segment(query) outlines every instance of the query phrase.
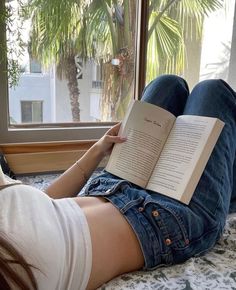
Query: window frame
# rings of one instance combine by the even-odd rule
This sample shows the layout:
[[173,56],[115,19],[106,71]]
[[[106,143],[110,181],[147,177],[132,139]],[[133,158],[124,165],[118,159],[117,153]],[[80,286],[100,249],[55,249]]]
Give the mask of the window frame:
[[[102,136],[113,123],[109,122],[91,123],[83,123],[77,124],[73,123],[65,124],[60,123],[54,124],[35,124],[20,126],[13,126],[9,127],[8,120],[9,116],[8,107],[8,89],[6,72],[6,63],[0,62],[0,99],[1,103],[0,108],[0,144],[22,143],[49,142],[55,142],[90,140],[97,140]],[[138,0],[137,24],[136,51],[135,81],[134,83],[134,98],[137,99],[141,96],[141,93],[145,85],[146,65],[146,51],[148,16],[148,1],[144,0]],[[236,2],[235,1],[235,7],[232,38],[228,80],[229,84],[236,90],[236,75],[235,73],[236,65]],[[0,43],[5,43],[5,27],[0,24]],[[5,1],[0,1],[0,10],[3,6]]]
[[236,76],[235,72],[236,68],[236,0],[235,2],[234,12],[233,27],[232,37],[231,46],[231,51],[229,65],[228,82],[235,91],[236,91]]
[[[6,144],[27,142],[28,143],[57,141],[59,142],[77,140],[98,140],[115,122],[84,123],[56,124],[44,124],[17,126],[9,126],[8,119],[9,121],[8,96],[8,83],[6,71],[7,71],[7,62],[0,62],[0,98],[1,102],[0,111],[0,144]],[[145,41],[140,41],[146,39],[145,33],[146,33],[145,25],[147,17],[148,8],[148,1],[138,0],[137,10],[137,21],[136,25],[137,29],[136,46],[136,53],[135,58],[136,62],[134,88],[134,98],[137,99],[143,89],[145,81],[145,50],[146,48]],[[4,25],[0,25],[0,43],[5,43],[6,41]],[[4,1],[1,1],[0,8],[1,10],[5,6]]]

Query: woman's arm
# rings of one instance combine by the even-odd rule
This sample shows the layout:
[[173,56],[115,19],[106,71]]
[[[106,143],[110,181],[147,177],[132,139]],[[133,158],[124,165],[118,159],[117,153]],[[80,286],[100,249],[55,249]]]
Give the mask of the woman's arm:
[[76,195],[82,188],[86,182],[98,165],[103,158],[111,152],[114,143],[122,143],[127,139],[117,136],[120,126],[120,122],[118,124],[109,129],[104,136],[89,149],[79,160],[68,169],[51,184],[46,190],[46,192],[50,197],[55,198],[72,197]]

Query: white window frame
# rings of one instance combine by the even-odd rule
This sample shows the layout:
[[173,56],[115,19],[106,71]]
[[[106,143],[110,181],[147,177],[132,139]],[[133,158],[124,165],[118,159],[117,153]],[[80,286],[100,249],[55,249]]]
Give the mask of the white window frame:
[[[0,144],[21,143],[27,143],[44,142],[57,141],[90,140],[97,140],[115,123],[89,123],[71,124],[70,126],[61,124],[43,124],[37,128],[33,126],[23,126],[19,128],[10,127],[8,122],[9,118],[8,103],[8,82],[6,73],[6,64],[0,63]],[[145,6],[142,0],[138,0],[137,22],[136,53],[135,84],[134,95],[134,99],[140,90],[140,85],[143,81],[140,82],[139,70],[140,63],[139,59],[144,55],[139,47],[142,46],[139,40],[141,36],[140,31],[142,27],[141,13],[144,13],[140,6]],[[5,31],[4,27],[0,27],[0,44],[5,40]],[[144,69],[141,74],[144,75]]]
[[236,67],[236,3],[235,1],[234,16],[233,25],[233,29],[231,45],[231,51],[229,65],[228,83],[232,86],[232,87],[236,92],[236,73],[235,75]]

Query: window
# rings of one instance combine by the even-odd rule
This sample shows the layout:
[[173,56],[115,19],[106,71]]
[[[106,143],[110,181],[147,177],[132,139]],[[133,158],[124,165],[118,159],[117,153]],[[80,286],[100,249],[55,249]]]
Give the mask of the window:
[[235,14],[235,0],[231,1],[224,1],[223,7],[213,12],[207,17],[205,19],[203,30],[202,44],[200,64],[200,69],[199,78],[202,80],[210,78],[220,78],[226,81],[231,83],[232,87],[236,88],[236,82],[231,82],[230,71],[230,67],[232,64],[233,49],[234,43],[232,34],[236,32],[232,30],[235,26],[234,22]]
[[43,102],[41,101],[21,101],[21,122],[24,123],[41,123],[43,120]]
[[[44,35],[45,43],[38,46],[29,37],[29,27],[35,28],[26,21],[22,28],[28,31],[25,35],[28,49],[25,54],[18,87],[8,89],[6,75],[6,64],[0,60],[0,92],[1,96],[0,117],[0,142],[24,142],[97,139],[104,133],[111,124],[123,118],[127,106],[131,98],[137,98],[144,85],[160,74],[167,73],[175,73],[185,77],[192,88],[200,80],[207,78],[224,78],[232,87],[236,88],[236,77],[235,73],[236,59],[236,31],[235,0],[229,1],[216,0],[212,1],[159,1],[155,0],[143,1],[132,0],[126,1],[107,1],[108,5],[104,6],[98,1],[87,1],[92,5],[89,10],[86,5],[82,12],[93,11],[88,17],[83,18],[76,1],[47,1],[47,9],[41,11],[36,9],[38,19],[44,14],[50,19],[57,19],[61,25],[53,25],[50,20],[45,22],[42,27],[43,31],[50,31],[52,36],[59,35],[59,39],[52,46],[50,35]],[[12,109],[21,101],[34,101],[35,92],[43,98],[39,100],[43,103],[42,123],[39,127],[33,124],[26,125],[14,115]],[[0,24],[0,43],[5,43],[5,32],[4,25]],[[56,2],[61,2],[62,16],[53,6]],[[72,32],[70,41],[64,41],[70,30]],[[37,30],[32,29],[33,36],[37,41]],[[60,14],[54,15],[44,13],[56,11]],[[4,9],[1,0],[0,11]],[[15,1],[5,1],[9,5]],[[89,19],[85,26],[81,24]],[[55,33],[52,28],[59,28]],[[50,43],[50,49],[45,47]],[[111,18],[107,22],[109,14]],[[54,55],[50,55],[53,49]]]
[[[135,96],[135,78],[137,74],[136,58],[138,53],[137,46],[137,38],[140,22],[137,16],[140,12],[141,1],[112,1],[104,6],[94,1],[88,1],[82,9],[77,5],[78,1],[69,4],[65,1],[48,1],[48,6],[43,11],[38,1],[31,21],[26,18],[20,26],[22,38],[25,44],[22,59],[20,59],[21,72],[18,84],[14,87],[7,86],[6,76],[2,73],[5,69],[3,62],[0,66],[4,69],[0,71],[2,81],[0,85],[4,90],[0,90],[4,100],[4,113],[0,115],[3,120],[0,130],[2,142],[19,142],[24,135],[24,141],[43,141],[67,139],[97,139],[104,133],[111,124],[123,118],[129,102]],[[5,2],[7,7],[11,6],[13,17],[13,27],[17,27],[19,11],[17,3],[21,1],[14,0]],[[25,103],[25,100],[33,100],[36,90],[42,99],[44,110],[40,113],[40,105]],[[17,114],[15,108],[20,101],[22,106],[22,120]],[[49,20],[37,26],[37,21],[43,15]],[[1,37],[4,42],[4,25],[1,24]],[[33,126],[35,122],[42,122],[42,126]],[[50,23],[54,18],[61,25]],[[59,3],[57,9],[53,6],[57,2]],[[7,32],[7,38],[14,38]],[[45,39],[45,43],[40,43],[41,38]],[[80,25],[89,19],[85,26]],[[3,12],[4,6],[1,2],[1,9]],[[25,123],[32,123],[27,127]],[[41,25],[43,30],[38,31]],[[37,111],[37,120],[34,119]],[[57,10],[57,14],[52,14]]]

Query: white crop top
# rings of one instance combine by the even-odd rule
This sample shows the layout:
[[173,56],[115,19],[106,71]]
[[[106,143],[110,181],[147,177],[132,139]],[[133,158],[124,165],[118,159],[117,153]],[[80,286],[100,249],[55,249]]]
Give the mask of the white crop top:
[[16,184],[0,189],[0,229],[25,258],[28,263],[36,267],[37,269],[32,268],[40,290],[81,290],[86,288],[90,274],[92,262],[92,249],[89,228],[84,214],[78,204],[71,198],[67,198],[54,200],[50,198],[43,192],[31,186],[20,184]]

